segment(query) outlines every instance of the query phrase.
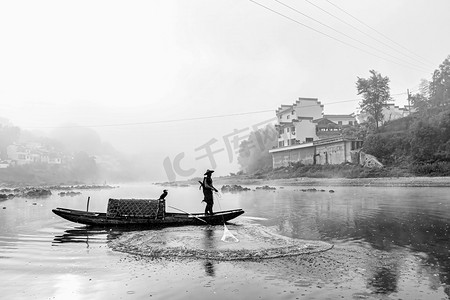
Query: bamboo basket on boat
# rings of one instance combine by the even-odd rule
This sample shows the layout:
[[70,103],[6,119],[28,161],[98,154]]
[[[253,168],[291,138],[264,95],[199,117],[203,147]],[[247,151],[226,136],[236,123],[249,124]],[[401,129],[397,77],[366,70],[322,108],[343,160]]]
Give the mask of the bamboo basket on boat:
[[110,198],[108,202],[107,211],[107,217],[138,217],[160,219],[164,219],[165,215],[165,200],[143,199],[114,199]]

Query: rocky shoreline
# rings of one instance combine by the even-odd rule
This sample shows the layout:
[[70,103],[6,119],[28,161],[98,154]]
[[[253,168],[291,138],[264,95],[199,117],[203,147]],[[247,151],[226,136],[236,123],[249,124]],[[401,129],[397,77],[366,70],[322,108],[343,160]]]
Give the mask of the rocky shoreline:
[[73,196],[81,194],[81,192],[77,192],[73,190],[101,189],[109,189],[116,188],[115,186],[105,185],[60,185],[56,186],[44,186],[36,187],[32,186],[28,187],[5,188],[0,188],[0,200],[12,199],[16,197],[31,198],[43,198],[48,197],[52,195],[52,191],[62,191],[57,194],[60,196]]
[[[246,176],[226,176],[214,178],[214,186],[225,185],[231,186],[236,185],[246,186],[244,185],[252,185],[263,186],[267,185],[272,186],[327,186],[331,187],[346,186],[380,187],[450,187],[450,177],[390,177],[368,178],[313,178],[305,177],[281,179],[259,179]],[[179,186],[198,185],[199,178],[194,178],[189,180],[172,182],[158,183],[156,184],[163,186],[169,186],[174,187]]]

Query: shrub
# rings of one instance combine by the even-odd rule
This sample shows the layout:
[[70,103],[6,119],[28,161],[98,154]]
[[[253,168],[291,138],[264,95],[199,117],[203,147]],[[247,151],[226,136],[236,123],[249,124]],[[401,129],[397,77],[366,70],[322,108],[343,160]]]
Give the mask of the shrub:
[[403,160],[409,154],[410,150],[410,145],[408,137],[402,132],[390,132],[386,133],[373,134],[369,135],[364,143],[363,151],[376,157],[384,164],[393,164]]
[[414,174],[424,176],[450,176],[450,162],[442,161],[438,161],[440,162],[427,163],[423,163],[415,164],[411,165],[411,170]]

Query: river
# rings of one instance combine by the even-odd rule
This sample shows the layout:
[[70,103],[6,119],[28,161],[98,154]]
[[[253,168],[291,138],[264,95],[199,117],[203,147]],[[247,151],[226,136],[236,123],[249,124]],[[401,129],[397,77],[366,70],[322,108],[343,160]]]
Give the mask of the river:
[[[216,199],[214,210],[243,208],[245,213],[227,226],[203,226],[172,229],[136,231],[89,229],[62,219],[52,213],[51,208],[61,207],[85,210],[90,196],[89,210],[105,212],[108,198],[157,198],[164,188],[151,184],[126,184],[113,189],[81,190],[82,194],[72,197],[61,197],[56,190],[51,197],[36,199],[16,198],[0,201],[0,294],[2,299],[274,299],[449,299],[450,291],[450,205],[449,188],[377,187],[276,186],[276,190],[256,190],[256,186],[249,186],[251,191],[236,193],[225,193]],[[153,257],[145,254],[130,254],[113,246],[120,242],[133,244],[138,236],[178,239],[192,244],[198,242],[209,249],[220,247],[224,242],[220,239],[226,228],[240,240],[233,247],[257,247],[261,245],[249,243],[241,230],[249,227],[283,237],[293,242],[306,243],[322,242],[334,246],[330,250],[322,252],[245,260],[221,260],[179,256],[175,251],[172,256]],[[167,205],[191,212],[200,212],[204,209],[201,193],[196,186],[184,187],[169,187]],[[270,244],[272,239],[266,236],[265,240]],[[135,244],[130,248],[139,249],[139,245]],[[161,245],[171,246],[163,240]]]

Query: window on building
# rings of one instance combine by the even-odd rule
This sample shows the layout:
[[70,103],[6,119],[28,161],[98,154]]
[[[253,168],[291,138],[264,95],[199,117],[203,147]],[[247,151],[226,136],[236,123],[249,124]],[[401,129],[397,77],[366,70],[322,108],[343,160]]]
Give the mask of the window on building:
[[342,121],[338,121],[338,125],[342,125]]
[[351,144],[351,150],[356,150],[361,148],[363,143],[362,141],[352,141]]
[[295,111],[294,110],[290,113],[293,115],[294,115]]
[[349,121],[349,125],[353,126],[351,125],[353,125],[353,121]]
[[295,145],[296,144],[296,140],[295,139],[291,139],[290,142],[291,145]]
[[283,141],[279,141],[279,147],[283,147],[284,142]]
[[286,132],[289,132],[289,127],[287,127],[286,130]]
[[291,130],[292,134],[295,134],[295,127],[291,127]]
[[290,119],[290,115],[287,115],[286,118],[289,119]]
[[304,140],[307,142],[313,142],[313,138],[309,137],[308,137]]

